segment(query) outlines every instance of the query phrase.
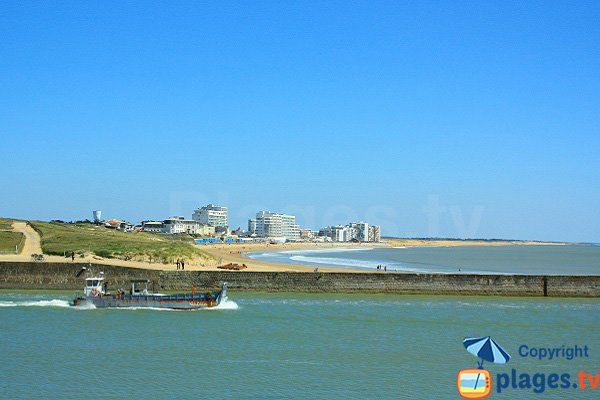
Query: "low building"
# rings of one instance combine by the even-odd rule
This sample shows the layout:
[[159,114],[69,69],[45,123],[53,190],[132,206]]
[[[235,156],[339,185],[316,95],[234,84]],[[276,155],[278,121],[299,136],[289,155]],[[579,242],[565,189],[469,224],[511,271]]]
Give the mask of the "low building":
[[316,231],[309,229],[300,229],[300,239],[305,240],[311,240],[315,239],[318,235],[318,231]]
[[120,230],[124,232],[131,232],[133,231],[135,226],[131,223],[124,221],[116,219],[109,219],[111,220],[107,220],[104,224],[105,227],[112,229]]
[[216,232],[215,231],[215,227],[214,227],[207,225],[199,224],[198,228],[195,234],[195,235],[206,236],[214,236]]
[[230,234],[229,228],[226,226],[215,226],[217,227],[213,227],[215,235],[226,236]]
[[201,224],[196,221],[187,219],[181,216],[177,216],[166,219],[161,222],[157,221],[142,221],[142,228],[144,231],[151,232],[169,234],[178,234],[183,233],[195,235],[210,236],[215,234],[215,228],[210,226]]
[[186,233],[189,234],[195,234],[199,229],[199,223],[194,220],[189,220],[182,216],[175,216],[177,217],[172,217],[163,221],[163,233],[174,234]]
[[162,233],[163,229],[163,223],[159,221],[142,221],[142,230],[144,231],[158,233]]

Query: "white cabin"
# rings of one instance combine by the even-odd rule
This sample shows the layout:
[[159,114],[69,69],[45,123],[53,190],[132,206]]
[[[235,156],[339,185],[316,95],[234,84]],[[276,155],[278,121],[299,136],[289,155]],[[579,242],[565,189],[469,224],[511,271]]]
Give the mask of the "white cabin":
[[136,280],[131,280],[131,287],[130,294],[133,295],[142,295],[146,296],[150,294],[150,293],[148,289],[148,283],[151,282],[147,279],[134,279]]
[[105,294],[104,289],[104,282],[105,280],[103,272],[100,276],[94,277],[90,277],[85,279],[85,285],[84,290],[85,296],[97,296]]

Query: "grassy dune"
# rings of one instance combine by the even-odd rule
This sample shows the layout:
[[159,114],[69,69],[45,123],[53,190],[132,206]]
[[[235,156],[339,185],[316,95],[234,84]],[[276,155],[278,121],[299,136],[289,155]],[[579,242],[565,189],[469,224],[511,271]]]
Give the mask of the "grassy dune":
[[0,218],[0,231],[8,231],[12,230],[12,224],[14,220],[6,218]]
[[19,232],[0,231],[0,253],[10,253],[14,254],[16,246],[20,244],[23,237],[23,234]]
[[31,221],[32,226],[40,233],[42,250],[45,254],[56,255],[70,254],[74,251],[79,256],[90,252],[98,256],[106,258],[116,258],[126,260],[149,261],[155,262],[160,261],[166,263],[177,257],[185,257],[189,259],[206,258],[211,258],[211,256],[195,247],[191,238],[171,237],[163,235],[141,232],[123,232],[87,223],[71,223]]
[[19,232],[12,232],[12,226],[13,220],[5,218],[0,218],[0,253],[15,253],[15,246],[18,246],[23,238],[23,234]]

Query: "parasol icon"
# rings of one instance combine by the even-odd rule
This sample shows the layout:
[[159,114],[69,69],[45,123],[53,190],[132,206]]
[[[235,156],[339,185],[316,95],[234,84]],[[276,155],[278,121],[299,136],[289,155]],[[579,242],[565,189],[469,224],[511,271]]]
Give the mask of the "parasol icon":
[[483,360],[494,363],[501,364],[507,363],[510,359],[510,355],[489,336],[485,337],[476,337],[464,338],[463,343],[464,347],[472,354],[482,359],[480,363],[479,362],[481,368],[483,364]]
[[[463,339],[463,344],[466,350],[482,360],[478,363],[478,368],[483,370],[483,362],[486,361],[499,364],[506,364],[510,359],[510,355],[489,336],[484,337],[471,337]],[[474,387],[476,389],[480,378],[480,374],[478,374]]]

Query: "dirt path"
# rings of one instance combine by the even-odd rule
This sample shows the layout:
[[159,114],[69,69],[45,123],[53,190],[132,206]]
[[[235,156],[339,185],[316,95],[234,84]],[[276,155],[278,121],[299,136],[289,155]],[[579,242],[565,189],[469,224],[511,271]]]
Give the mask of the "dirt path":
[[24,222],[13,222],[13,229],[14,231],[23,233],[25,236],[25,243],[22,251],[20,255],[30,258],[31,254],[35,253],[40,254],[42,253],[41,244],[41,239],[39,235],[31,226]]
[[32,253],[40,254],[42,253],[40,236],[32,227],[25,222],[13,222],[12,227],[14,232],[21,232],[25,237],[25,242],[21,253],[17,254],[8,254],[0,256],[0,260],[9,261],[29,261]]

